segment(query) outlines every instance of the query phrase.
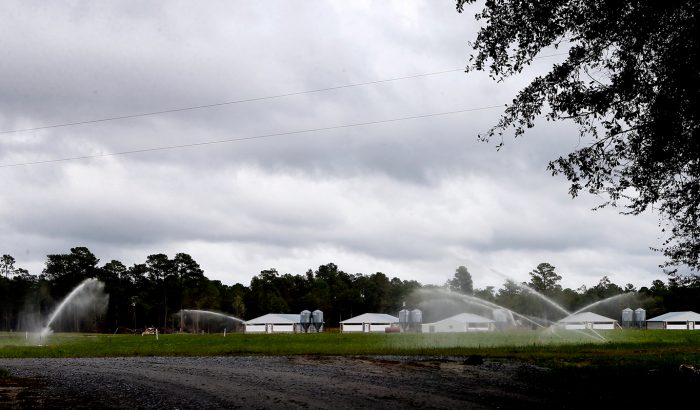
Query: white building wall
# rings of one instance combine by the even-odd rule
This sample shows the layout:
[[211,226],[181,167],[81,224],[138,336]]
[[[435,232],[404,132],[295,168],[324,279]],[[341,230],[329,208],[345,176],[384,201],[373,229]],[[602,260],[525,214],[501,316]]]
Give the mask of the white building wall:
[[448,321],[444,320],[439,322],[434,323],[434,331],[437,333],[445,333],[462,332],[466,332],[467,328],[465,324],[460,322],[452,321]]
[[392,324],[386,323],[381,324],[377,323],[364,323],[360,324],[341,324],[341,331],[345,333],[348,332],[361,332],[382,333],[386,333],[386,327],[388,327]]
[[265,324],[246,324],[245,327],[245,332],[248,333],[265,333],[266,329]]
[[594,323],[592,327],[594,328],[592,329],[603,330],[615,330],[614,323]]
[[494,330],[495,326],[489,323],[465,323],[448,320],[444,320],[439,322],[423,324],[421,326],[422,333],[452,333],[475,332],[487,331]]
[[363,332],[363,325],[361,324],[341,324],[341,331],[344,332]]
[[467,326],[467,330],[468,332],[477,331],[487,331],[494,330],[495,326],[493,324],[487,323],[468,323]]
[[660,329],[675,330],[700,330],[700,324],[697,322],[688,322],[684,323],[678,322],[667,322],[651,321],[647,321],[647,329],[652,329],[656,330]]
[[583,330],[587,329],[604,330],[615,330],[615,323],[601,323],[585,322],[583,323],[564,323],[564,329],[573,330]]
[[683,324],[667,323],[666,328],[666,329],[671,330],[687,330],[688,327],[687,324]]
[[388,327],[391,325],[388,323],[380,324],[374,323],[370,323],[369,326],[369,331],[373,333],[379,333],[379,332],[383,333],[386,331],[386,327]]
[[297,328],[295,324],[275,324],[270,323],[266,324],[245,324],[245,333],[292,333],[296,332]]

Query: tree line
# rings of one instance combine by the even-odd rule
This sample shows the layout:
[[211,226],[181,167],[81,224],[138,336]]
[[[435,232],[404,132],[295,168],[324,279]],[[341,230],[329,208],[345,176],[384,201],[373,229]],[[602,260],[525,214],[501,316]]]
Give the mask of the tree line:
[[381,272],[369,274],[343,272],[332,262],[301,274],[280,273],[275,269],[265,269],[252,278],[249,287],[238,283],[231,285],[207,278],[198,263],[187,253],[177,253],[172,259],[164,254],[149,255],[144,262],[128,267],[116,259],[100,265],[100,261],[87,247],[74,247],[69,253],[48,255],[42,273],[36,276],[17,266],[12,255],[3,255],[0,261],[0,330],[23,331],[45,319],[67,295],[85,279],[94,278],[104,283],[104,292],[109,295],[106,311],[88,322],[71,321],[54,330],[74,331],[121,332],[135,331],[152,326],[160,328],[162,332],[177,331],[183,326],[177,313],[184,309],[208,310],[225,313],[244,320],[268,313],[298,313],[306,309],[323,311],[326,327],[336,327],[341,320],[367,312],[396,314],[403,306],[420,306],[420,290],[437,290],[472,296],[524,314],[537,315],[538,305],[528,301],[528,295],[534,291],[554,301],[570,311],[613,296],[627,294],[638,296],[650,314],[676,310],[700,310],[700,280],[696,277],[669,276],[668,284],[656,279],[649,287],[636,288],[630,284],[622,287],[612,283],[605,275],[596,286],[565,289],[559,284],[562,278],[551,264],[542,263],[530,272],[530,282],[516,283],[508,279],[500,290],[490,286],[475,289],[470,272],[463,266],[457,267],[452,278],[443,285],[422,284],[416,281],[392,278]]

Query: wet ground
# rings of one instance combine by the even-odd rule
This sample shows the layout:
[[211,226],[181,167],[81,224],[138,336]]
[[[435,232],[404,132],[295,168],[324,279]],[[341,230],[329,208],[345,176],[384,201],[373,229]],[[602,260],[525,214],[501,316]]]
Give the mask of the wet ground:
[[[660,393],[666,400],[654,399],[658,389],[665,389],[669,378],[652,372],[619,380],[620,374],[596,377],[590,373],[556,373],[550,370],[525,364],[496,362],[477,358],[355,357],[181,357],[66,359],[0,359],[0,367],[9,370],[13,377],[0,382],[0,409],[52,409],[56,408],[89,409],[207,409],[211,408],[290,409],[526,409],[607,408],[617,402],[638,408],[667,408],[673,404],[674,392]],[[700,384],[700,377],[682,378],[678,393],[696,391]],[[635,392],[625,391],[636,384],[639,389]]]

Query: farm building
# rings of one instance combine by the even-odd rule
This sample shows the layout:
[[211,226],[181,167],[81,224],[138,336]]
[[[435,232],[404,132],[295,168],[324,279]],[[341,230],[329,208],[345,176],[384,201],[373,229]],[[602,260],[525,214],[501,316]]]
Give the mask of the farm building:
[[573,314],[558,321],[557,325],[566,329],[584,329],[607,330],[615,329],[616,326],[619,326],[617,320],[605,317],[601,315],[590,312],[581,312]]
[[270,313],[244,322],[246,333],[291,333],[301,331],[300,314],[288,314]]
[[385,332],[386,328],[399,323],[399,318],[387,314],[375,313],[365,313],[358,316],[347,319],[340,322],[341,332],[347,333],[348,332],[362,332],[366,333],[371,332]]
[[680,312],[671,312],[646,320],[647,329],[658,329],[681,330],[700,330],[700,314],[690,311],[684,311]]
[[496,326],[496,321],[494,320],[470,313],[461,313],[433,323],[422,324],[422,333],[429,333],[462,332],[485,331],[494,331]]

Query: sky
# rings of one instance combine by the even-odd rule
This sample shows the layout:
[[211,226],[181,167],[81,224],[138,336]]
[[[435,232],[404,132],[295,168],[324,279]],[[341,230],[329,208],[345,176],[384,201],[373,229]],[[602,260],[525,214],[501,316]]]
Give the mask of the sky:
[[262,270],[273,268],[282,273],[301,274],[331,262],[347,273],[376,273],[440,286],[462,265],[469,269],[476,288],[499,287],[507,280],[530,281],[529,273],[544,261],[555,266],[565,288],[593,287],[605,276],[618,285],[650,286],[653,279],[667,280],[660,267],[664,255],[649,249],[663,244],[657,214],[621,215],[616,209],[591,210],[605,199],[586,194],[571,199],[566,179],[547,171],[548,162],[588,143],[571,124],[541,121],[522,137],[503,136],[504,147],[477,138],[497,122],[503,108],[524,85],[562,59],[562,50],[543,50],[532,66],[517,76],[497,83],[484,73],[464,72],[480,22],[475,21],[476,6],[457,14],[453,0],[353,1],[236,1],[54,1],[4,1],[0,37],[0,253],[14,256],[17,266],[39,275],[49,254],[69,253],[72,247],[87,246],[104,264],[114,259],[130,266],[155,253],[189,253],[201,266],[208,278],[247,285]]

